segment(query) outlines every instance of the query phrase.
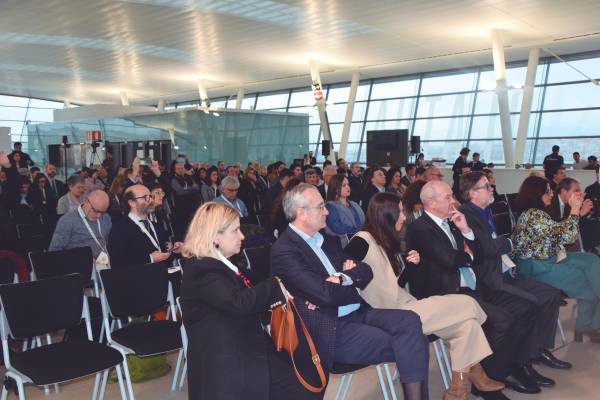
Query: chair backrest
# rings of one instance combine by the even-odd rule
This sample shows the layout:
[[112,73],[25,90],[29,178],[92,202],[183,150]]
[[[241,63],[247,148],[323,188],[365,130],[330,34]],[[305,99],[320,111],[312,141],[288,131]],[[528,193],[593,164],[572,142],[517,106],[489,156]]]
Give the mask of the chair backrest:
[[33,337],[76,326],[81,322],[83,309],[83,291],[80,274],[71,274],[65,276],[37,281],[0,285],[0,297],[2,312],[5,318],[12,337],[20,339]]
[[46,250],[50,243],[50,238],[48,234],[47,229],[44,225],[24,224],[17,224],[16,227],[17,238],[19,241],[19,247],[22,251],[22,255],[26,255],[30,251],[37,251]]
[[499,201],[494,203],[490,204],[490,208],[493,216],[494,215],[510,212],[509,211],[508,203],[505,201]]
[[116,318],[125,319],[129,317],[145,316],[166,305],[168,301],[168,290],[169,284],[167,268],[164,263],[155,263],[136,266],[120,269],[109,269],[100,271],[100,275],[102,284],[111,315]]
[[93,256],[90,246],[54,251],[43,251],[31,252],[28,254],[31,267],[35,273],[37,279],[46,279],[76,273],[80,273],[85,284],[91,280],[93,269]]
[[496,232],[498,236],[507,237],[511,235],[512,231],[512,222],[511,217],[509,212],[506,212],[494,215],[493,214],[493,219],[496,226]]

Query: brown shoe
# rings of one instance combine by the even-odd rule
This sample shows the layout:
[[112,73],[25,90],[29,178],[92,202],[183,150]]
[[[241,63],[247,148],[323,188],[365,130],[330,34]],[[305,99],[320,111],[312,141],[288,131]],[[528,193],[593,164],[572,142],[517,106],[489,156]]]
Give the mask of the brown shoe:
[[591,342],[596,343],[600,343],[600,333],[598,330],[586,331],[577,331],[576,329],[574,340],[577,342],[583,342],[583,336],[587,336],[589,337]]
[[443,400],[468,400],[468,380],[467,373],[463,373],[452,371],[452,380],[450,388],[443,394]]
[[471,382],[479,391],[486,392],[492,392],[501,390],[505,388],[505,384],[489,378],[479,363],[474,365],[470,368],[470,372],[468,373],[468,377]]

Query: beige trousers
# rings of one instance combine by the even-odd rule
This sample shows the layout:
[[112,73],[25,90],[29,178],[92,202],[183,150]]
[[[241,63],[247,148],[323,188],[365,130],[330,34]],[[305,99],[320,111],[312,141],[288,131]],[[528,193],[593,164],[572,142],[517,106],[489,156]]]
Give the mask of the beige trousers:
[[491,354],[492,351],[481,327],[487,317],[485,313],[474,299],[465,295],[452,295],[434,296],[420,300],[414,300],[403,304],[398,308],[412,311],[419,315],[422,323],[422,328],[425,335],[433,334],[443,339],[448,344],[453,372],[470,367]]

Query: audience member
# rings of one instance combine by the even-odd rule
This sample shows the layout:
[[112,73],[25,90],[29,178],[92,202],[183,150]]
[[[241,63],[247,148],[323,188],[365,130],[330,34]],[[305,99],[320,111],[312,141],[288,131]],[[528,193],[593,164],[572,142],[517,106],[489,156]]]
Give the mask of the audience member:
[[375,193],[385,192],[386,177],[384,169],[377,166],[371,166],[366,172],[365,178],[364,180],[365,184],[361,200],[361,206],[364,212],[366,212],[370,200]]
[[256,170],[252,167],[248,167],[245,171],[242,178],[239,183],[240,183],[238,194],[239,199],[246,205],[249,215],[254,219],[256,219],[256,215],[262,214],[262,205],[261,203],[263,195],[265,192],[262,187],[258,184]]
[[201,186],[201,195],[204,202],[214,201],[213,200],[221,195],[221,193],[219,189],[221,181],[220,175],[218,169],[214,167],[209,168],[207,172],[206,185]]
[[362,169],[359,163],[356,162],[351,164],[350,173],[348,174],[348,178],[351,190],[350,199],[356,203],[360,203],[364,186],[364,182],[363,173]]
[[486,164],[480,161],[480,154],[476,152],[472,154],[472,161],[467,164],[468,168],[472,171],[482,171],[485,167],[486,169]]
[[579,152],[574,152],[573,155],[573,159],[574,161],[572,165],[573,169],[578,170],[585,169],[585,167],[589,164],[585,161],[582,161]]
[[113,223],[117,222],[123,216],[123,212],[122,195],[123,195],[126,177],[124,174],[118,174],[114,178],[110,187],[108,191],[109,200],[109,204],[108,213],[110,216]]
[[[398,309],[414,311],[420,317],[424,335],[434,334],[444,340],[449,347],[452,366],[452,386],[443,396],[444,400],[467,399],[468,381],[472,382],[478,391],[488,392],[502,390],[505,384],[488,379],[479,362],[492,353],[481,326],[486,321],[486,315],[477,302],[469,296],[452,294],[417,300],[397,284],[398,276],[402,275],[405,265],[400,253],[400,241],[398,235],[404,225],[405,219],[400,198],[391,192],[374,195],[369,205],[364,228],[352,238],[345,251],[354,258],[368,264],[373,272],[373,280],[360,293],[362,298],[372,307],[384,309]],[[410,250],[406,256],[406,261],[418,267],[420,256],[416,250]]]
[[319,178],[319,177],[315,169],[311,168],[309,168],[304,171],[304,178],[305,182],[310,184],[316,187],[318,186]]
[[264,213],[270,213],[274,211],[275,201],[279,195],[284,189],[288,183],[292,176],[292,172],[288,169],[284,168],[279,174],[277,183],[271,185],[265,195],[263,202],[263,207]]
[[214,199],[215,202],[222,203],[226,204],[230,206],[238,212],[241,218],[247,218],[249,214],[246,206],[243,201],[237,198],[238,191],[240,186],[239,180],[235,177],[227,176],[222,180],[220,190],[222,194],[218,197]]
[[324,167],[323,172],[323,184],[319,186],[318,185],[318,189],[324,201],[325,200],[327,199],[328,188],[331,178],[337,174],[337,169],[331,165],[328,165]]
[[443,179],[443,175],[438,167],[432,166],[428,167],[427,167],[423,175],[423,179],[425,182],[434,181],[442,181]]
[[173,225],[176,239],[179,240],[184,237],[187,226],[199,205],[202,203],[202,196],[200,192],[201,188],[194,180],[181,163],[174,163],[174,173],[170,185],[173,195],[174,210],[173,215]]
[[57,172],[56,166],[50,163],[46,165],[45,171],[45,175],[47,179],[47,185],[49,189],[53,194],[54,198],[58,199],[67,193],[67,186],[61,181],[56,178]]
[[84,197],[83,195],[85,190],[84,185],[84,179],[77,175],[72,175],[67,179],[68,193],[58,199],[57,208],[57,214],[62,215],[67,213],[76,209],[83,203]]
[[133,185],[125,190],[123,198],[127,215],[115,224],[108,237],[108,246],[111,268],[122,268],[149,263],[154,263],[167,260],[170,256],[170,252],[163,252],[159,243],[166,242],[165,238],[160,238],[154,225],[148,218],[151,208],[153,199],[149,189],[142,185]]
[[272,230],[277,232],[277,237],[284,231],[286,230],[288,225],[288,221],[283,208],[283,200],[285,196],[286,192],[292,189],[303,182],[296,178],[290,178],[285,187],[278,195],[273,204],[273,207],[270,213],[269,218]]
[[169,206],[165,199],[166,194],[163,187],[160,183],[152,183],[146,186],[150,190],[153,201],[148,213],[148,218],[154,225],[157,232],[157,236],[163,240],[159,244],[163,252],[171,251],[177,245],[171,217],[171,211]]
[[29,155],[29,154],[22,152],[22,142],[13,142],[13,150],[8,156],[9,160],[16,165],[17,168],[28,168],[34,165],[34,163]]
[[600,259],[594,254],[582,252],[565,252],[564,246],[574,242],[578,236],[581,206],[583,202],[583,192],[572,193],[567,203],[570,208],[568,217],[559,222],[554,221],[545,209],[551,205],[553,193],[546,179],[530,175],[522,184],[516,200],[517,204],[522,211],[512,236],[515,249],[516,262],[520,273],[559,288],[570,297],[577,299],[578,307],[575,337],[576,341],[582,341],[583,336],[589,336],[594,343],[600,343]]
[[563,166],[556,168],[554,171],[550,172],[551,178],[549,182],[550,186],[553,191],[555,191],[557,186],[566,176],[565,168]]
[[405,174],[401,179],[401,184],[407,187],[414,182],[415,182],[416,178],[416,172],[417,168],[415,164],[410,164],[410,163],[405,166]]
[[560,167],[564,166],[564,158],[559,154],[560,148],[557,144],[552,147],[552,153],[546,156],[543,161],[543,166],[545,173],[545,175],[548,180],[552,180],[554,172]]
[[82,247],[90,247],[94,258],[97,259],[103,251],[105,257],[108,255],[107,244],[107,239],[111,231],[112,225],[110,217],[106,213],[109,206],[109,200],[108,196],[105,192],[98,190],[90,192],[83,204],[62,216],[58,221],[49,246],[49,251],[61,250]]
[[339,236],[342,247],[345,247],[348,242],[348,237],[359,231],[364,222],[365,218],[364,212],[358,204],[349,199],[351,190],[348,179],[343,175],[339,174],[332,177],[330,181],[326,206],[328,212],[325,229],[328,234]]
[[34,178],[32,185],[29,188],[27,196],[27,201],[32,207],[33,212],[41,218],[44,223],[54,224],[56,222],[57,208],[57,200],[49,189],[46,176],[40,173]]
[[494,173],[492,169],[489,169],[485,168],[482,172],[484,173],[493,191],[494,198],[494,202],[502,201],[506,201],[505,197],[498,194],[496,187],[496,183]]
[[[494,354],[481,362],[487,374],[494,379],[505,383],[508,388],[524,393],[539,393],[540,389],[534,380],[530,379],[525,364],[529,361],[528,344],[535,327],[535,308],[529,303],[505,292],[494,292],[492,297],[487,296],[488,292],[483,291],[484,281],[475,265],[475,258],[480,256],[473,251],[479,251],[474,232],[468,224],[464,215],[456,209],[457,203],[453,196],[451,188],[444,182],[435,181],[426,183],[421,192],[421,198],[424,208],[423,215],[407,227],[407,248],[415,250],[421,255],[421,264],[413,271],[410,283],[411,292],[419,299],[444,294],[465,294],[475,298],[487,315],[488,319],[484,328]],[[501,392],[480,392],[472,388],[473,392],[484,399],[505,399]]]
[[453,184],[452,188],[455,195],[457,194],[459,185],[459,177],[463,172],[465,168],[469,168],[469,164],[467,160],[470,152],[470,148],[465,147],[460,150],[459,157],[455,161],[452,168],[453,174]]
[[597,159],[597,157],[593,155],[592,155],[588,157],[588,163],[586,167],[583,169],[588,170],[595,170],[597,174],[599,170],[599,165]]
[[400,169],[396,167],[392,167],[387,171],[386,176],[386,191],[396,194],[401,197],[405,189],[401,182],[401,178],[402,178]]
[[318,232],[325,227],[327,212],[323,199],[313,186],[304,183],[287,192],[284,201],[284,211],[290,222],[289,229],[281,234],[271,251],[272,274],[280,277],[294,298],[300,314],[314,341],[323,366],[330,371],[334,362],[349,364],[376,364],[395,361],[403,388],[405,400],[428,399],[428,341],[422,333],[420,319],[411,311],[373,309],[361,301],[358,289],[364,289],[372,278],[372,272],[366,264],[347,259],[342,252],[338,240],[327,235],[323,236]]

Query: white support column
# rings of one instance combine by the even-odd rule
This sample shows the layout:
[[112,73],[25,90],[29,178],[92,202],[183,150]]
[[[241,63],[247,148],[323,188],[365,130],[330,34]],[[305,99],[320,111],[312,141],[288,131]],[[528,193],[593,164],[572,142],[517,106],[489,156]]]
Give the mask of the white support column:
[[205,87],[201,81],[199,80],[197,83],[200,99],[201,103],[200,104],[201,107],[208,107],[209,98],[208,97],[207,91]]
[[522,165],[524,162],[524,154],[526,141],[530,118],[537,69],[539,61],[540,48],[530,50],[529,55],[526,79],[524,86],[523,96],[516,141],[515,146],[515,162]]
[[328,159],[335,164],[336,160],[335,152],[333,149],[333,143],[331,140],[331,136],[326,109],[326,105],[321,82],[318,64],[315,60],[309,60],[312,84],[311,85],[313,93],[318,109],[320,119],[320,123],[323,134],[323,140],[329,140],[331,143],[331,151]]
[[126,91],[121,91],[120,94],[121,102],[123,106],[130,106],[128,96]]
[[349,132],[351,127],[353,111],[354,107],[357,90],[359,83],[360,76],[359,72],[354,72],[352,76],[351,84],[350,89],[344,122],[342,131],[340,147],[338,157],[341,158],[345,158],[346,154],[347,144],[349,136]]
[[238,88],[236,99],[236,105],[235,109],[237,110],[241,110],[242,106],[242,103],[245,95],[245,91],[244,88]]
[[505,164],[506,168],[513,168],[514,166],[512,135],[507,83],[506,82],[503,34],[501,30],[493,29],[491,33],[494,67],[496,82],[496,91],[498,99],[503,145]]
[[161,98],[162,99],[159,99],[157,107],[157,111],[161,112],[165,112],[166,100]]

